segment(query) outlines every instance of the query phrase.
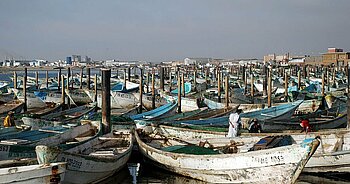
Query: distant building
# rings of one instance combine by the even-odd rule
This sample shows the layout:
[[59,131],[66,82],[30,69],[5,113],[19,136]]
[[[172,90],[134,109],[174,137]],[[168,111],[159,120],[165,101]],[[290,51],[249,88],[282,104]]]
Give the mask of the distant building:
[[67,65],[71,65],[72,63],[72,57],[66,57],[66,63]]
[[212,62],[213,59],[211,58],[185,58],[184,60],[184,64],[187,65],[191,65],[198,64],[202,65]]
[[334,48],[332,47],[333,48],[328,48],[328,52],[322,54],[322,64],[326,65],[330,65],[334,64],[336,66],[344,66],[348,64],[346,63],[350,61],[350,52],[344,52],[343,49]]
[[45,60],[41,60],[37,59],[35,60],[4,60],[6,61],[2,62],[2,66],[30,66],[34,67],[37,66],[43,66],[47,64],[49,62]]

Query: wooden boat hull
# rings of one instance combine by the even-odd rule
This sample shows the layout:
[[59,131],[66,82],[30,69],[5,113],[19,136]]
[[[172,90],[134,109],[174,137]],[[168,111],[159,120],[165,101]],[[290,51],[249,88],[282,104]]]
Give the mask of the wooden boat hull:
[[0,169],[0,183],[8,183],[29,184],[48,183],[52,183],[49,181],[54,178],[59,182],[63,180],[64,178],[65,173],[66,169],[66,163],[61,162],[59,163],[53,163],[47,166],[39,165],[34,165],[17,167],[13,167]]
[[[58,146],[63,150],[65,150],[84,143],[94,138],[100,134],[100,125],[96,122],[92,122],[70,129],[66,128],[61,131],[55,130],[34,130],[34,133],[30,131],[25,132],[21,135],[14,135],[10,137],[7,135],[8,139],[1,139],[0,148],[0,160],[6,160],[24,158],[32,158],[36,157],[35,148],[36,145]],[[93,132],[94,134],[84,140],[67,144],[66,143],[80,136],[84,136],[92,134]],[[15,144],[10,144],[7,142],[18,142]]]
[[[308,134],[302,133],[242,133],[240,137],[234,139],[246,138],[251,138],[253,142],[261,138],[266,136],[277,135],[291,135],[296,142],[299,143],[306,138],[311,137],[320,136],[321,140],[321,144],[304,168],[303,172],[324,172],[333,171],[346,172],[350,172],[350,161],[349,157],[350,149],[350,130],[339,129],[341,130],[331,130],[319,132],[312,132]],[[227,132],[217,132],[209,131],[197,130],[182,128],[161,125],[158,127],[146,127],[149,129],[156,129],[160,132],[165,133],[169,136],[180,137],[184,139],[205,139],[222,138],[227,136]],[[153,130],[147,130],[150,131],[155,131]]]
[[[102,137],[98,137],[77,147],[71,149],[59,154],[57,160],[59,160],[67,162],[67,170],[66,174],[65,179],[62,183],[96,183],[105,179],[112,175],[124,167],[129,159],[130,158],[133,146],[132,139],[132,134],[128,134],[129,136],[126,140],[129,144],[123,152],[118,150],[116,154],[111,154],[107,156],[101,156],[103,155],[94,156],[93,154],[85,155],[79,154],[76,152],[84,152],[84,150],[93,150],[97,144],[102,145],[110,145],[110,143],[113,148],[113,144],[107,141],[113,141],[113,132]],[[108,142],[105,142],[101,139],[106,137],[107,139],[111,137],[111,140],[104,140]],[[117,138],[114,139],[118,142]],[[120,135],[123,136],[123,134]]]
[[158,166],[173,172],[200,180],[212,183],[290,183],[294,183],[303,168],[307,162],[309,157],[313,154],[311,147],[318,143],[310,143],[298,145],[297,144],[275,148],[244,153],[211,155],[203,155],[181,154],[164,151],[152,147],[142,141],[138,134],[136,134],[136,139],[139,145],[139,150],[145,157]]
[[6,116],[9,111],[13,111],[15,114],[19,114],[23,110],[24,104],[24,103],[18,100],[13,100],[15,101],[12,101],[8,103],[0,105],[0,116]]

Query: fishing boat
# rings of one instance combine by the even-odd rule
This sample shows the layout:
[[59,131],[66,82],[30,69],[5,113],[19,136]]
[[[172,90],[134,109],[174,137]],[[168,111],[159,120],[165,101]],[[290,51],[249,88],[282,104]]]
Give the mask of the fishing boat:
[[[316,117],[312,117],[312,116],[308,118],[310,126],[311,126],[313,131],[317,131],[325,129],[344,128],[346,127],[347,123],[347,109],[346,105],[340,105],[342,106],[337,106],[318,113],[313,113],[317,116]],[[261,121],[260,123],[262,126],[262,130],[265,132],[277,132],[283,130],[300,130],[300,121],[299,117],[295,117],[297,118],[292,118],[287,121]]]
[[129,117],[134,120],[147,119],[151,120],[151,119],[163,117],[170,114],[174,114],[177,106],[177,103],[173,102],[170,102],[158,108],[139,114],[131,116]]
[[182,120],[182,119],[191,117],[201,113],[202,112],[207,112],[207,107],[203,108],[192,111],[187,112],[179,113],[173,115],[171,114],[167,116],[159,118],[155,118],[151,120],[146,119],[134,120],[135,123],[137,127],[143,127],[147,125],[154,124],[160,124],[163,122],[169,122],[178,120]]
[[49,120],[54,121],[62,121],[67,122],[73,120],[75,120],[81,118],[86,115],[89,116],[95,112],[96,108],[96,103],[91,103],[91,104],[80,106],[62,111],[41,116],[41,119]]
[[[215,145],[211,144],[210,148],[202,147],[203,143],[202,140],[194,144],[182,139],[164,136],[159,132],[140,132],[135,135],[141,153],[153,164],[164,169],[186,176],[211,183],[294,183],[309,159],[318,147],[319,139],[306,139],[300,144],[285,145],[268,149],[264,149],[255,151],[248,151],[251,145],[245,144],[244,139],[240,139],[240,142],[230,139],[223,139],[220,144]],[[227,147],[232,147],[234,151],[225,151]],[[263,139],[256,144],[261,144],[267,140]]]
[[57,112],[62,111],[63,107],[63,104],[58,104],[50,102],[46,102],[46,106],[45,108],[35,109],[31,109],[24,113],[33,117],[37,117],[37,118],[42,116]]
[[67,169],[65,177],[63,183],[97,183],[105,179],[121,169],[125,166],[130,157],[132,150],[133,144],[132,137],[132,133],[129,131],[115,131],[113,132],[93,139],[88,142],[67,150],[59,154],[57,158],[58,161],[67,162]]
[[15,100],[11,101],[7,103],[0,105],[0,116],[6,116],[9,111],[12,111],[17,114],[21,112],[23,110],[24,104],[22,101],[18,100]]
[[66,169],[66,163],[64,162],[60,162],[56,163],[52,163],[47,165],[38,164],[25,166],[19,166],[3,168],[0,168],[0,183],[8,184],[9,183],[24,183],[28,184],[49,183],[58,183],[62,180],[63,180]]
[[[151,110],[152,108],[152,97],[153,99],[152,95],[147,94],[143,94],[142,97],[142,103],[143,107],[145,107],[147,109]],[[157,108],[167,103],[167,100],[163,98],[159,95],[155,95],[155,107]],[[140,100],[140,94],[138,93],[133,93],[133,95],[137,98],[135,99]]]
[[276,121],[281,120],[288,120],[293,115],[295,111],[298,107],[303,101],[304,100],[299,100],[294,102],[286,104],[268,108],[255,111],[254,111],[243,113],[239,117],[249,119],[254,118],[258,119],[260,121],[272,120]]
[[23,158],[33,158],[36,156],[35,151],[35,146],[40,145],[52,146],[56,146],[61,149],[65,150],[86,142],[93,138],[98,136],[101,131],[100,127],[100,122],[89,122],[79,126],[68,126],[70,125],[43,128],[36,130],[32,130],[14,134],[8,135],[0,136],[0,160],[7,160]]
[[179,120],[201,120],[205,119],[212,118],[220,117],[229,115],[231,113],[236,111],[240,105],[236,105],[234,106],[229,106],[228,108],[216,109],[210,109],[204,110],[197,114],[193,116],[189,117],[180,118]]
[[[130,109],[136,107],[139,102],[135,96],[133,94],[129,93],[124,93],[116,91],[111,91],[111,101],[110,99],[111,107],[112,109],[116,108],[117,109],[121,108],[122,109]],[[101,108],[102,106],[102,95],[103,94],[99,93],[97,95],[97,107]],[[85,91],[90,98],[94,100],[94,98],[95,92],[87,90],[85,90]]]
[[[243,133],[237,138],[242,138],[242,137],[251,139],[253,141],[268,136],[284,135],[288,135],[292,136],[296,143],[300,143],[306,138],[311,138],[317,136],[319,136],[321,140],[321,144],[304,168],[302,172],[312,172],[316,173],[325,172],[343,172],[350,173],[350,131],[346,129],[331,129],[329,130],[325,130],[318,132],[311,132],[307,134],[303,133],[290,131],[277,133]],[[149,132],[154,131],[160,132],[168,137],[177,137],[188,140],[204,139],[208,140],[218,138],[218,139],[227,137],[227,131],[223,132],[204,130],[197,130],[186,128],[175,127],[163,125],[158,126],[147,126]]]
[[[191,83],[187,82],[185,82],[185,86],[184,84],[185,88],[184,92],[185,90],[185,94],[189,94],[191,91]],[[177,88],[173,90],[172,89],[171,94],[178,94],[178,88]],[[180,93],[182,94],[183,89],[182,88]]]

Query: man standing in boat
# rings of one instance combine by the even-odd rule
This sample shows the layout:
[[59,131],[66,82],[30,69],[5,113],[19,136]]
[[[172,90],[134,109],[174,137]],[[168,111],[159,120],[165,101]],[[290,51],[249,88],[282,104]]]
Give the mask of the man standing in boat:
[[239,109],[234,113],[230,114],[229,119],[229,128],[228,135],[226,136],[231,137],[237,137],[239,129],[240,129],[241,124],[241,120],[239,115],[242,111],[243,110]]
[[15,125],[14,116],[14,112],[12,111],[10,111],[4,120],[3,125],[4,127],[8,127],[17,126]]

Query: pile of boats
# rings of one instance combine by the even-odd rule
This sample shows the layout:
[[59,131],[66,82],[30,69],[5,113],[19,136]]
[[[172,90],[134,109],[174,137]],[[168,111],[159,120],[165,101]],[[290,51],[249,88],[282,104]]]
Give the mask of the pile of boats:
[[[51,84],[41,83],[43,87],[38,87],[37,82],[29,86],[24,98],[23,84],[13,88],[9,85],[0,83],[4,91],[0,96],[0,116],[5,117],[9,111],[15,112],[17,127],[0,128],[0,183],[60,183],[97,183],[109,177],[124,167],[128,161],[135,143],[148,162],[166,170],[210,183],[294,183],[302,172],[328,172],[332,171],[349,172],[350,150],[350,135],[347,129],[347,103],[341,94],[332,89],[324,96],[320,96],[319,85],[311,80],[302,80],[305,89],[295,88],[295,82],[290,83],[288,90],[288,98],[282,91],[283,80],[272,72],[270,75],[274,80],[272,103],[270,107],[266,104],[267,99],[259,77],[260,71],[256,70],[250,75],[253,79],[243,82],[235,76],[227,75],[234,83],[230,83],[234,94],[222,96],[212,81],[220,80],[220,77],[211,79],[196,78],[199,76],[186,76],[184,85],[172,88],[178,81],[171,78],[164,90],[150,92],[148,84],[145,90],[150,93],[140,92],[140,80],[128,81],[112,77],[114,84],[111,88],[110,108],[117,111],[112,116],[119,116],[133,124],[113,121],[114,127],[111,132],[104,132],[98,110],[102,105],[102,92],[97,90],[77,89],[80,83],[86,83],[86,78],[77,76],[68,81],[64,81],[63,85],[74,86],[63,90],[58,90],[59,82],[55,78],[48,80]],[[227,137],[229,115],[237,112],[238,108],[243,111],[240,115],[242,127],[239,137]],[[248,133],[247,129],[253,119],[257,119],[261,126],[261,133]],[[313,131],[305,134],[299,124],[301,119],[308,119]],[[93,87],[99,84],[99,78],[95,75],[95,83],[88,83]],[[199,90],[203,82],[208,90]],[[26,111],[23,111],[24,99],[27,100]],[[221,98],[227,102],[221,104]],[[291,77],[291,81],[296,79]]]

